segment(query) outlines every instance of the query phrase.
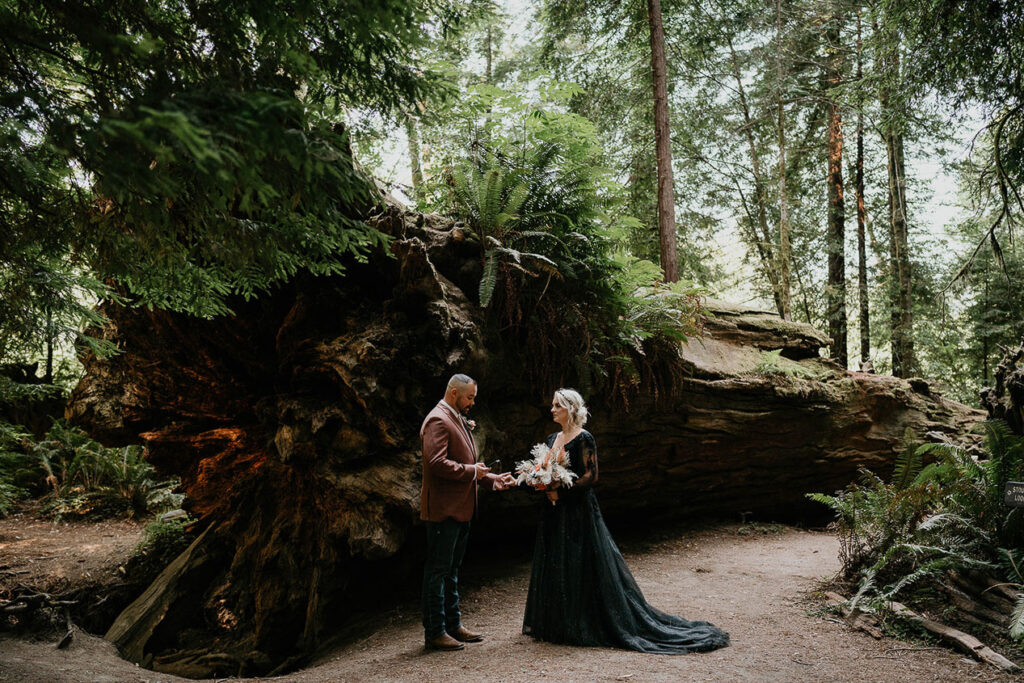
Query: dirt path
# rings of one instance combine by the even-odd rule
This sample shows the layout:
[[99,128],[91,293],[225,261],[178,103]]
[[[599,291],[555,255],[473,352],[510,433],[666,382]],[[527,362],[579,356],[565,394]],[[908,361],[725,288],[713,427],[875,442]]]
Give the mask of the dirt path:
[[[707,619],[731,632],[732,646],[716,652],[683,656],[656,656],[606,649],[575,648],[538,643],[519,633],[529,573],[528,560],[480,562],[466,568],[464,579],[464,618],[468,626],[488,633],[486,641],[453,653],[424,653],[417,604],[406,603],[374,620],[359,637],[332,646],[308,668],[277,680],[301,682],[352,681],[452,681],[475,680],[530,681],[541,679],[631,681],[951,681],[1012,679],[946,650],[921,648],[894,640],[876,641],[820,613],[813,595],[817,581],[837,571],[837,541],[828,534],[782,527],[773,528],[725,526],[697,531],[677,531],[661,541],[624,543],[623,551],[649,602],[662,609],[689,618]],[[139,669],[119,659],[106,642],[80,634],[66,651],[55,650],[52,644],[0,639],[0,681],[126,681],[181,680]]]
[[17,512],[0,520],[0,592],[13,589],[20,584],[29,585],[40,591],[57,592],[114,579],[119,565],[126,561],[132,551],[143,539],[143,522],[123,520],[93,522],[77,521],[55,522],[37,517],[30,512]]

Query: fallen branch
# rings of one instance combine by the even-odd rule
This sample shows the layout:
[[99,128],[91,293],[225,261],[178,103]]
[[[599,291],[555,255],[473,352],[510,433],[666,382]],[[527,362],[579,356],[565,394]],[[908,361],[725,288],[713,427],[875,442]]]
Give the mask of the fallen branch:
[[988,587],[984,590],[986,594],[996,593],[1006,600],[1012,605],[1015,605],[1021,596],[1021,592],[1013,587],[1017,584],[1001,582],[989,576],[985,576],[984,579]]
[[839,608],[844,618],[844,623],[856,630],[861,630],[876,639],[881,639],[883,634],[877,620],[871,615],[856,608],[851,609],[848,600],[839,594],[828,590],[824,595],[828,598],[826,605]]
[[981,603],[965,592],[953,586],[945,585],[940,582],[940,586],[951,599],[954,604],[964,612],[973,616],[993,626],[1005,628],[1008,624],[1010,615]]
[[1019,667],[1014,663],[982,643],[975,637],[951,627],[918,614],[899,602],[892,602],[888,604],[894,614],[919,625],[926,630],[939,636],[950,643],[978,659],[994,666],[1003,671],[1012,672],[1019,671]]
[[955,572],[950,572],[948,575],[953,582],[973,599],[985,601],[990,607],[1003,614],[1007,620],[1014,609],[1019,596],[1018,592],[1010,588],[1011,584],[1001,583],[989,576],[978,573],[963,576]]

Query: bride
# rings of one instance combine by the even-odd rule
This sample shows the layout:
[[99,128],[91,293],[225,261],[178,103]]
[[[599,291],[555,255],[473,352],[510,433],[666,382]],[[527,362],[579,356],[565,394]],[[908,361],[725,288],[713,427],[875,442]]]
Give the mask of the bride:
[[549,490],[545,493],[554,505],[545,502],[536,540],[531,578],[524,618],[523,633],[544,641],[574,645],[615,647],[651,653],[674,654],[712,650],[729,644],[729,635],[706,621],[691,621],[659,611],[647,603],[604,523],[593,488],[598,479],[598,464],[594,437],[582,427],[587,422],[588,411],[580,394],[572,389],[559,389],[552,400],[551,414],[562,430],[547,437],[550,456],[556,458],[564,451],[569,460],[568,467],[579,477],[571,488]]

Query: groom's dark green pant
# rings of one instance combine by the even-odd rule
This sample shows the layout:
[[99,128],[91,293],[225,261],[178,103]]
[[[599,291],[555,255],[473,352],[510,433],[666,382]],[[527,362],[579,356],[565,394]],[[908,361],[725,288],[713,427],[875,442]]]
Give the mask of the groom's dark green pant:
[[425,639],[430,640],[440,637],[446,632],[453,633],[461,626],[458,587],[458,573],[465,552],[470,530],[470,522],[460,522],[449,518],[441,522],[425,522],[427,535],[426,556],[422,592],[423,625],[425,630]]

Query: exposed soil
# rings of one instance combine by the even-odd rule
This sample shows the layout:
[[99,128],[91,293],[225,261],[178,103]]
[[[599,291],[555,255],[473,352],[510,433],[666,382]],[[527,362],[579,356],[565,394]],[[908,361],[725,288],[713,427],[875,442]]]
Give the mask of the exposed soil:
[[[729,525],[697,530],[677,528],[636,539],[621,538],[623,551],[648,600],[661,609],[687,617],[709,620],[731,632],[732,646],[716,652],[682,656],[649,655],[609,649],[574,648],[535,642],[519,632],[529,575],[529,548],[514,549],[500,557],[474,557],[463,570],[464,620],[469,627],[486,632],[486,641],[452,653],[424,653],[418,605],[410,598],[364,621],[355,631],[327,645],[312,665],[278,680],[302,682],[385,680],[432,681],[480,680],[527,681],[549,678],[564,680],[671,681],[683,680],[922,681],[1011,680],[1010,676],[945,649],[916,645],[887,638],[878,640],[853,630],[820,608],[819,583],[838,571],[836,539],[827,533],[771,525]],[[78,632],[68,649],[56,650],[54,642],[0,638],[0,681],[124,681],[183,680],[143,670],[119,658],[111,645],[95,637]],[[12,526],[0,523],[2,564],[15,566],[5,553],[9,547],[20,547],[20,563],[38,557],[82,551],[85,564],[74,559],[66,567],[96,571],[117,554],[112,546],[132,546],[139,528],[121,523],[104,523],[91,533],[82,526],[76,539],[44,541],[53,553],[33,544],[34,554],[11,542]],[[119,527],[134,540],[115,539]],[[382,597],[382,602],[395,605],[394,598]],[[56,558],[49,567],[64,567]]]
[[0,520],[0,596],[22,585],[30,586],[39,591],[57,593],[116,580],[121,566],[141,540],[145,523],[125,520],[92,522],[74,521],[56,522],[37,518],[30,509],[15,513]]

